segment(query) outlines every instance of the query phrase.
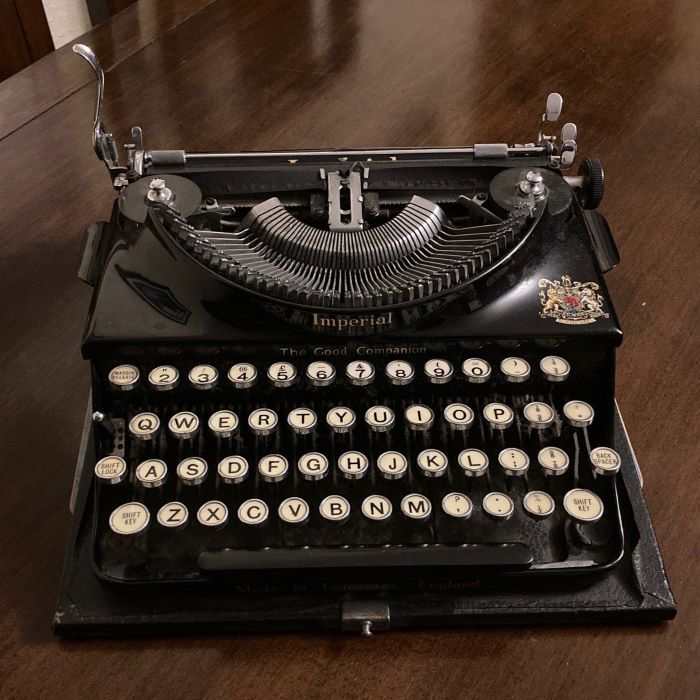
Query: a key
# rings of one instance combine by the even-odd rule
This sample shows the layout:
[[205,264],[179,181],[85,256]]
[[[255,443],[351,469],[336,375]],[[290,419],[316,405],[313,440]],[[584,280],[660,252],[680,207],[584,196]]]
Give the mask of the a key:
[[385,368],[385,374],[390,383],[400,386],[410,384],[413,380],[415,375],[415,371],[412,364],[403,360],[395,360],[388,363]]
[[505,473],[509,476],[524,476],[529,468],[529,456],[522,450],[518,448],[506,448],[499,453],[498,460]]
[[473,505],[471,499],[463,493],[454,492],[446,495],[442,501],[442,508],[444,513],[456,519],[465,520],[469,518],[473,511]]
[[289,462],[284,456],[277,454],[271,454],[262,457],[259,461],[258,466],[258,471],[264,481],[272,483],[282,481],[287,475],[289,468]]
[[554,382],[560,382],[565,380],[570,374],[570,365],[564,358],[557,356],[550,355],[545,357],[540,360],[540,369],[545,379]]
[[94,469],[97,479],[101,482],[107,484],[114,485],[122,482],[127,474],[127,466],[125,461],[121,456],[110,455],[99,460],[96,464]]
[[121,535],[134,535],[143,531],[148,527],[150,520],[150,514],[147,508],[143,504],[136,502],[130,502],[122,505],[113,510],[109,519],[109,525],[111,530],[115,533]]
[[346,498],[339,495],[330,495],[323,499],[319,505],[319,512],[322,517],[327,520],[338,524],[342,524],[348,520],[350,513],[350,505]]
[[564,474],[567,470],[569,465],[569,458],[566,452],[560,448],[556,447],[545,447],[540,450],[538,454],[538,461],[546,475],[551,476],[556,476]]
[[387,497],[380,495],[370,495],[364,499],[361,505],[361,513],[367,518],[374,521],[384,521],[389,519],[392,513],[392,505]]
[[356,417],[354,411],[348,407],[338,406],[329,410],[326,417],[327,424],[329,425],[333,432],[342,434],[349,432],[356,422]]
[[512,515],[514,511],[514,504],[511,498],[506,494],[499,492],[490,492],[484,496],[482,503],[482,507],[485,513],[491,518],[496,521],[501,521],[509,519]]
[[542,430],[551,426],[554,421],[555,414],[553,409],[548,404],[541,402],[532,402],[527,404],[523,409],[523,416],[531,427],[538,430]]
[[188,508],[181,502],[174,501],[165,504],[158,510],[156,518],[158,523],[163,527],[173,530],[177,530],[183,528],[187,523],[189,516]]
[[401,453],[394,451],[386,451],[378,456],[377,461],[377,467],[384,478],[391,479],[397,479],[402,477],[406,474],[408,466],[407,458]]
[[530,374],[530,366],[528,362],[522,358],[516,357],[508,357],[501,362],[500,367],[502,373],[507,381],[517,383],[523,382],[529,378]]
[[446,473],[448,465],[448,461],[447,457],[442,451],[434,449],[426,449],[419,453],[416,460],[419,467],[425,476],[430,477],[440,477]]
[[308,503],[304,499],[297,497],[290,497],[283,500],[278,507],[278,517],[285,523],[296,525],[302,525],[308,521],[310,510]]
[[340,455],[338,459],[338,468],[345,477],[349,479],[359,479],[367,472],[369,465],[368,458],[362,453],[355,451],[347,451]]
[[268,380],[276,387],[283,388],[291,386],[295,382],[297,375],[297,371],[293,364],[285,362],[278,362],[271,364],[267,371]]
[[306,377],[313,386],[321,387],[330,385],[334,382],[336,375],[336,371],[333,365],[325,361],[314,361],[307,366],[306,373]]
[[297,465],[299,471],[304,479],[311,481],[320,480],[328,473],[329,463],[326,456],[317,452],[310,452],[299,457]]
[[468,429],[472,426],[474,419],[474,414],[471,408],[465,404],[459,403],[453,403],[446,406],[443,413],[445,420],[451,429],[457,431],[463,431]]
[[128,364],[123,364],[115,367],[111,369],[108,375],[108,381],[112,389],[120,391],[129,391],[133,389],[137,386],[139,379],[139,371],[136,366]]
[[317,418],[316,414],[313,410],[306,408],[294,408],[288,415],[288,423],[294,432],[301,435],[311,433],[317,425]]
[[221,410],[212,414],[208,421],[208,425],[209,429],[214,436],[221,439],[230,438],[238,432],[239,421],[237,416],[234,412],[227,410]]
[[254,386],[257,380],[257,370],[255,366],[249,363],[237,363],[230,367],[227,375],[229,381],[235,389],[246,389]]
[[555,502],[551,495],[542,491],[529,491],[523,498],[523,508],[529,515],[537,519],[545,518],[551,515],[555,509]]
[[473,477],[478,477],[483,476],[487,472],[489,464],[489,458],[483,451],[473,448],[462,450],[458,456],[458,463],[463,470],[466,476]]
[[244,524],[251,526],[262,526],[267,522],[269,514],[269,508],[265,502],[257,498],[253,498],[245,501],[239,506],[237,514],[240,521]]
[[433,425],[434,419],[434,413],[429,407],[418,404],[412,404],[407,407],[404,412],[404,416],[406,423],[411,430],[418,431],[426,431]]
[[589,458],[592,466],[595,473],[601,475],[613,475],[619,472],[621,464],[621,457],[616,451],[608,447],[596,447],[590,451]]
[[564,497],[563,502],[564,507],[568,515],[575,520],[586,523],[590,523],[597,522],[602,517],[604,510],[604,506],[602,500],[594,493],[585,489],[574,489],[567,492]]
[[359,360],[357,361],[353,361],[348,364],[345,371],[346,377],[350,383],[356,386],[365,386],[370,384],[373,382],[375,375],[375,369],[373,365],[366,361]]
[[206,461],[199,457],[191,457],[181,461],[178,465],[176,471],[179,478],[183,484],[187,485],[196,486],[202,484],[206,478],[208,470],[208,466]]
[[140,463],[136,468],[135,475],[137,482],[142,486],[146,488],[155,488],[164,484],[167,477],[167,467],[164,461],[157,459],[150,459]]
[[216,368],[210,365],[202,364],[194,367],[189,371],[188,378],[191,386],[200,390],[209,390],[216,386],[218,382],[218,372]]
[[485,383],[489,378],[491,374],[491,365],[486,361],[479,358],[467,358],[462,364],[462,371],[467,380],[471,383]]
[[483,416],[492,428],[496,430],[504,430],[512,425],[514,418],[514,413],[510,407],[501,403],[490,403],[485,406],[483,410]]
[[168,391],[174,389],[179,384],[179,373],[176,367],[168,365],[163,365],[152,369],[148,376],[148,381],[151,388],[157,391]]
[[255,434],[259,436],[266,436],[271,434],[276,430],[278,423],[278,416],[273,410],[265,408],[260,408],[251,412],[248,418],[248,425]]
[[452,365],[449,361],[442,359],[429,359],[424,365],[424,373],[430,383],[435,384],[444,384],[450,381],[455,373]]
[[157,415],[149,412],[143,412],[135,415],[129,422],[129,431],[133,438],[138,440],[145,441],[150,440],[156,436],[160,429],[160,421]]
[[202,525],[216,529],[221,528],[226,525],[229,516],[227,506],[222,502],[217,500],[213,500],[205,503],[197,510],[197,520]]
[[193,413],[188,411],[177,413],[171,417],[168,423],[168,427],[169,431],[174,438],[181,440],[192,439],[198,432],[200,424],[198,416]]
[[391,408],[384,406],[375,406],[368,408],[365,414],[365,421],[371,430],[375,432],[385,432],[390,430],[393,426],[395,422],[395,415]]
[[569,423],[574,427],[583,428],[592,424],[594,416],[594,409],[588,403],[578,400],[574,400],[566,403],[563,408],[564,415]]
[[432,505],[428,498],[421,494],[413,493],[405,496],[401,501],[400,507],[403,514],[410,519],[422,522],[427,521],[430,517],[432,510]]
[[247,460],[243,457],[239,455],[234,455],[223,458],[217,466],[217,472],[221,480],[227,484],[235,484],[243,482],[249,473],[249,465]]

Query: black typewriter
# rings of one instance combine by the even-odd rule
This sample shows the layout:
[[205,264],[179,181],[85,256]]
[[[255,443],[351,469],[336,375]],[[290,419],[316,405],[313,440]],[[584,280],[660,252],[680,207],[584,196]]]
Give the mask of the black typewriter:
[[79,44],[73,49],[91,63],[99,83],[92,144],[109,171],[117,196],[110,220],[89,228],[79,274],[94,290],[82,346],[92,370],[92,387],[72,500],[74,523],[54,624],[57,634],[72,635],[227,630],[340,628],[368,634],[395,626],[491,623],[656,620],[673,617],[676,611],[641,491],[640,473],[615,403],[615,351],[623,336],[603,277],[619,260],[606,220],[595,210],[603,195],[603,170],[597,158],[585,158],[576,175],[565,175],[576,156],[576,126],[565,123],[559,138],[542,133],[561,116],[562,99],[550,94],[535,143],[477,144],[470,148],[227,153],[145,150],[141,130],[135,126],[125,165],[119,164],[115,142],[100,120],[104,76],[91,49]]

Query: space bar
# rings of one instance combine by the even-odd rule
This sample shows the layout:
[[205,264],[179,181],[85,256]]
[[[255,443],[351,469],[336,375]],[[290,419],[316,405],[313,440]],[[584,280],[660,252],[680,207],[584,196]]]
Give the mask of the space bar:
[[533,553],[527,545],[520,543],[449,545],[360,547],[361,546],[337,547],[273,548],[252,550],[227,548],[202,552],[199,556],[199,568],[206,572],[319,569],[367,569],[380,568],[397,569],[426,567],[440,570],[472,568],[502,570],[521,570],[529,568],[533,562]]

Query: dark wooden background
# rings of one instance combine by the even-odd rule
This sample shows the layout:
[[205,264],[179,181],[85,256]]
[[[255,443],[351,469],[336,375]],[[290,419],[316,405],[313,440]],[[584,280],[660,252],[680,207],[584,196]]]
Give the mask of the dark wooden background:
[[0,84],[0,387],[0,464],[3,486],[0,503],[0,695],[7,697],[481,697],[559,697],[690,698],[698,694],[700,492],[698,410],[700,291],[699,199],[700,17],[696,0],[530,2],[516,0],[415,2],[386,1],[156,0],[137,3],[86,36],[108,68],[105,120],[123,143],[134,123],[144,128],[147,147],[223,150],[386,145],[419,146],[532,140],[547,92],[557,88],[565,97],[565,119],[579,123],[581,153],[602,156],[608,180],[603,206],[622,252],[622,264],[608,279],[627,337],[620,353],[618,397],[646,479],[645,492],[680,609],[676,621],[658,626],[540,627],[389,632],[369,640],[337,634],[263,635],[61,643],[48,631],[69,522],[67,504],[88,387],[88,372],[78,348],[90,294],[75,278],[81,233],[89,223],[108,215],[113,197],[107,173],[91,152],[90,129],[95,87],[88,68],[66,47]]

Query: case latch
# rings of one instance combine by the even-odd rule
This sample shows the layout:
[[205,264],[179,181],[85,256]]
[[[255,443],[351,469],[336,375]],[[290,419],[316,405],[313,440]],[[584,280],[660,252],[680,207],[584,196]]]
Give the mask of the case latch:
[[358,632],[363,636],[370,636],[376,631],[388,630],[390,626],[390,613],[389,606],[386,602],[378,601],[349,601],[343,603],[341,607],[341,627],[342,631]]

